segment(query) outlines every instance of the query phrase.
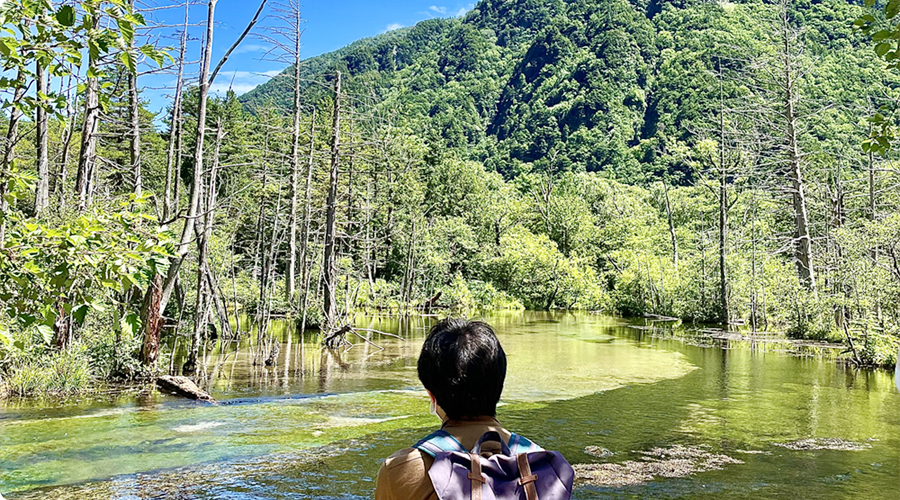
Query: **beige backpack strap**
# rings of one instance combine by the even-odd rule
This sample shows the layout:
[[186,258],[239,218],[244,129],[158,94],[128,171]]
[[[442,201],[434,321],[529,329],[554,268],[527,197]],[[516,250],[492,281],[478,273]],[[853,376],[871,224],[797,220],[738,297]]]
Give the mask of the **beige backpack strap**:
[[523,487],[525,491],[527,500],[539,500],[534,482],[538,479],[537,475],[531,473],[530,465],[528,461],[526,453],[521,453],[517,455],[517,460],[520,477],[519,482]]
[[482,500],[482,487],[484,482],[479,455],[470,452],[471,470],[468,475],[468,477],[471,481],[471,500]]

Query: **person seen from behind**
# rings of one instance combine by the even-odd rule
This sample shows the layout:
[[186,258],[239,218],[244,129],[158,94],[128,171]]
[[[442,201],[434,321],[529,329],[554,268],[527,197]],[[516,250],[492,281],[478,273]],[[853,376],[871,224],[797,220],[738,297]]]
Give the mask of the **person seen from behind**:
[[560,453],[544,450],[527,439],[505,429],[496,418],[496,409],[502,393],[507,369],[506,355],[491,327],[483,322],[449,318],[434,325],[425,341],[417,364],[418,375],[431,401],[431,412],[442,420],[442,427],[409,448],[398,451],[385,460],[378,474],[375,496],[376,500],[406,500],[505,499],[546,500],[569,499],[575,474]]

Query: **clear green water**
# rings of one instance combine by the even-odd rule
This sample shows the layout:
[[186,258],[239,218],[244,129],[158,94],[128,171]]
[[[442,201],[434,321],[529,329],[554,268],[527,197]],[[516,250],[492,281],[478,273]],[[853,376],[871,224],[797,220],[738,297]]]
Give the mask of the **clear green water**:
[[[509,356],[509,376],[499,417],[506,426],[548,447],[562,451],[571,463],[621,462],[639,457],[639,451],[674,445],[702,445],[746,462],[680,479],[658,479],[642,485],[619,488],[580,487],[576,498],[699,498],[900,499],[900,400],[889,372],[858,371],[827,360],[804,358],[742,346],[700,347],[647,335],[611,318],[583,314],[505,313],[489,316]],[[383,352],[361,343],[338,359],[308,339],[304,342],[281,326],[282,348],[277,368],[252,367],[251,345],[216,347],[206,353],[211,392],[223,403],[216,406],[186,401],[158,393],[101,398],[65,404],[13,400],[0,407],[0,492],[8,499],[56,498],[91,499],[184,498],[211,499],[370,498],[380,459],[410,444],[436,426],[415,373],[415,359],[430,318],[399,320],[370,318],[360,325],[400,334],[408,341],[372,338],[387,348]],[[862,451],[791,451],[774,444],[806,438],[839,438],[871,445]],[[617,454],[601,461],[583,452],[588,445],[605,447]]]

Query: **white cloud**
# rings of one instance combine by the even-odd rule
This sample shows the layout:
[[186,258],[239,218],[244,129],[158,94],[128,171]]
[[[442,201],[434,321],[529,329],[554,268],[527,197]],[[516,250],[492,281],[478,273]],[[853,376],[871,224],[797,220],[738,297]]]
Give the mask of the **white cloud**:
[[229,90],[234,91],[238,96],[246,93],[281,73],[281,70],[271,70],[263,72],[233,71],[220,72],[216,79],[216,81],[210,88],[211,93],[223,95]]
[[433,5],[429,7],[429,11],[430,10],[437,13],[441,15],[446,15],[447,13],[447,8],[442,6],[435,6]]
[[391,23],[381,32],[384,33],[392,31],[403,28],[404,26],[403,24],[397,23]]
[[462,17],[467,13],[474,8],[475,4],[469,4],[464,7],[461,7],[456,13],[454,17]]
[[270,47],[262,45],[254,44],[247,45],[240,45],[235,51],[236,54],[258,52],[263,52],[267,51]]

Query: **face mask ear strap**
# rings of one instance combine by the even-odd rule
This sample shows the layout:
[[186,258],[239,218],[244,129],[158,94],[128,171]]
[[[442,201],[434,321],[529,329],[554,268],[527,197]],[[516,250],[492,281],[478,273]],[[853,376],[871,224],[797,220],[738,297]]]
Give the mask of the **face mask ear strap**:
[[430,399],[430,414],[437,417],[437,407],[436,403],[434,399]]

